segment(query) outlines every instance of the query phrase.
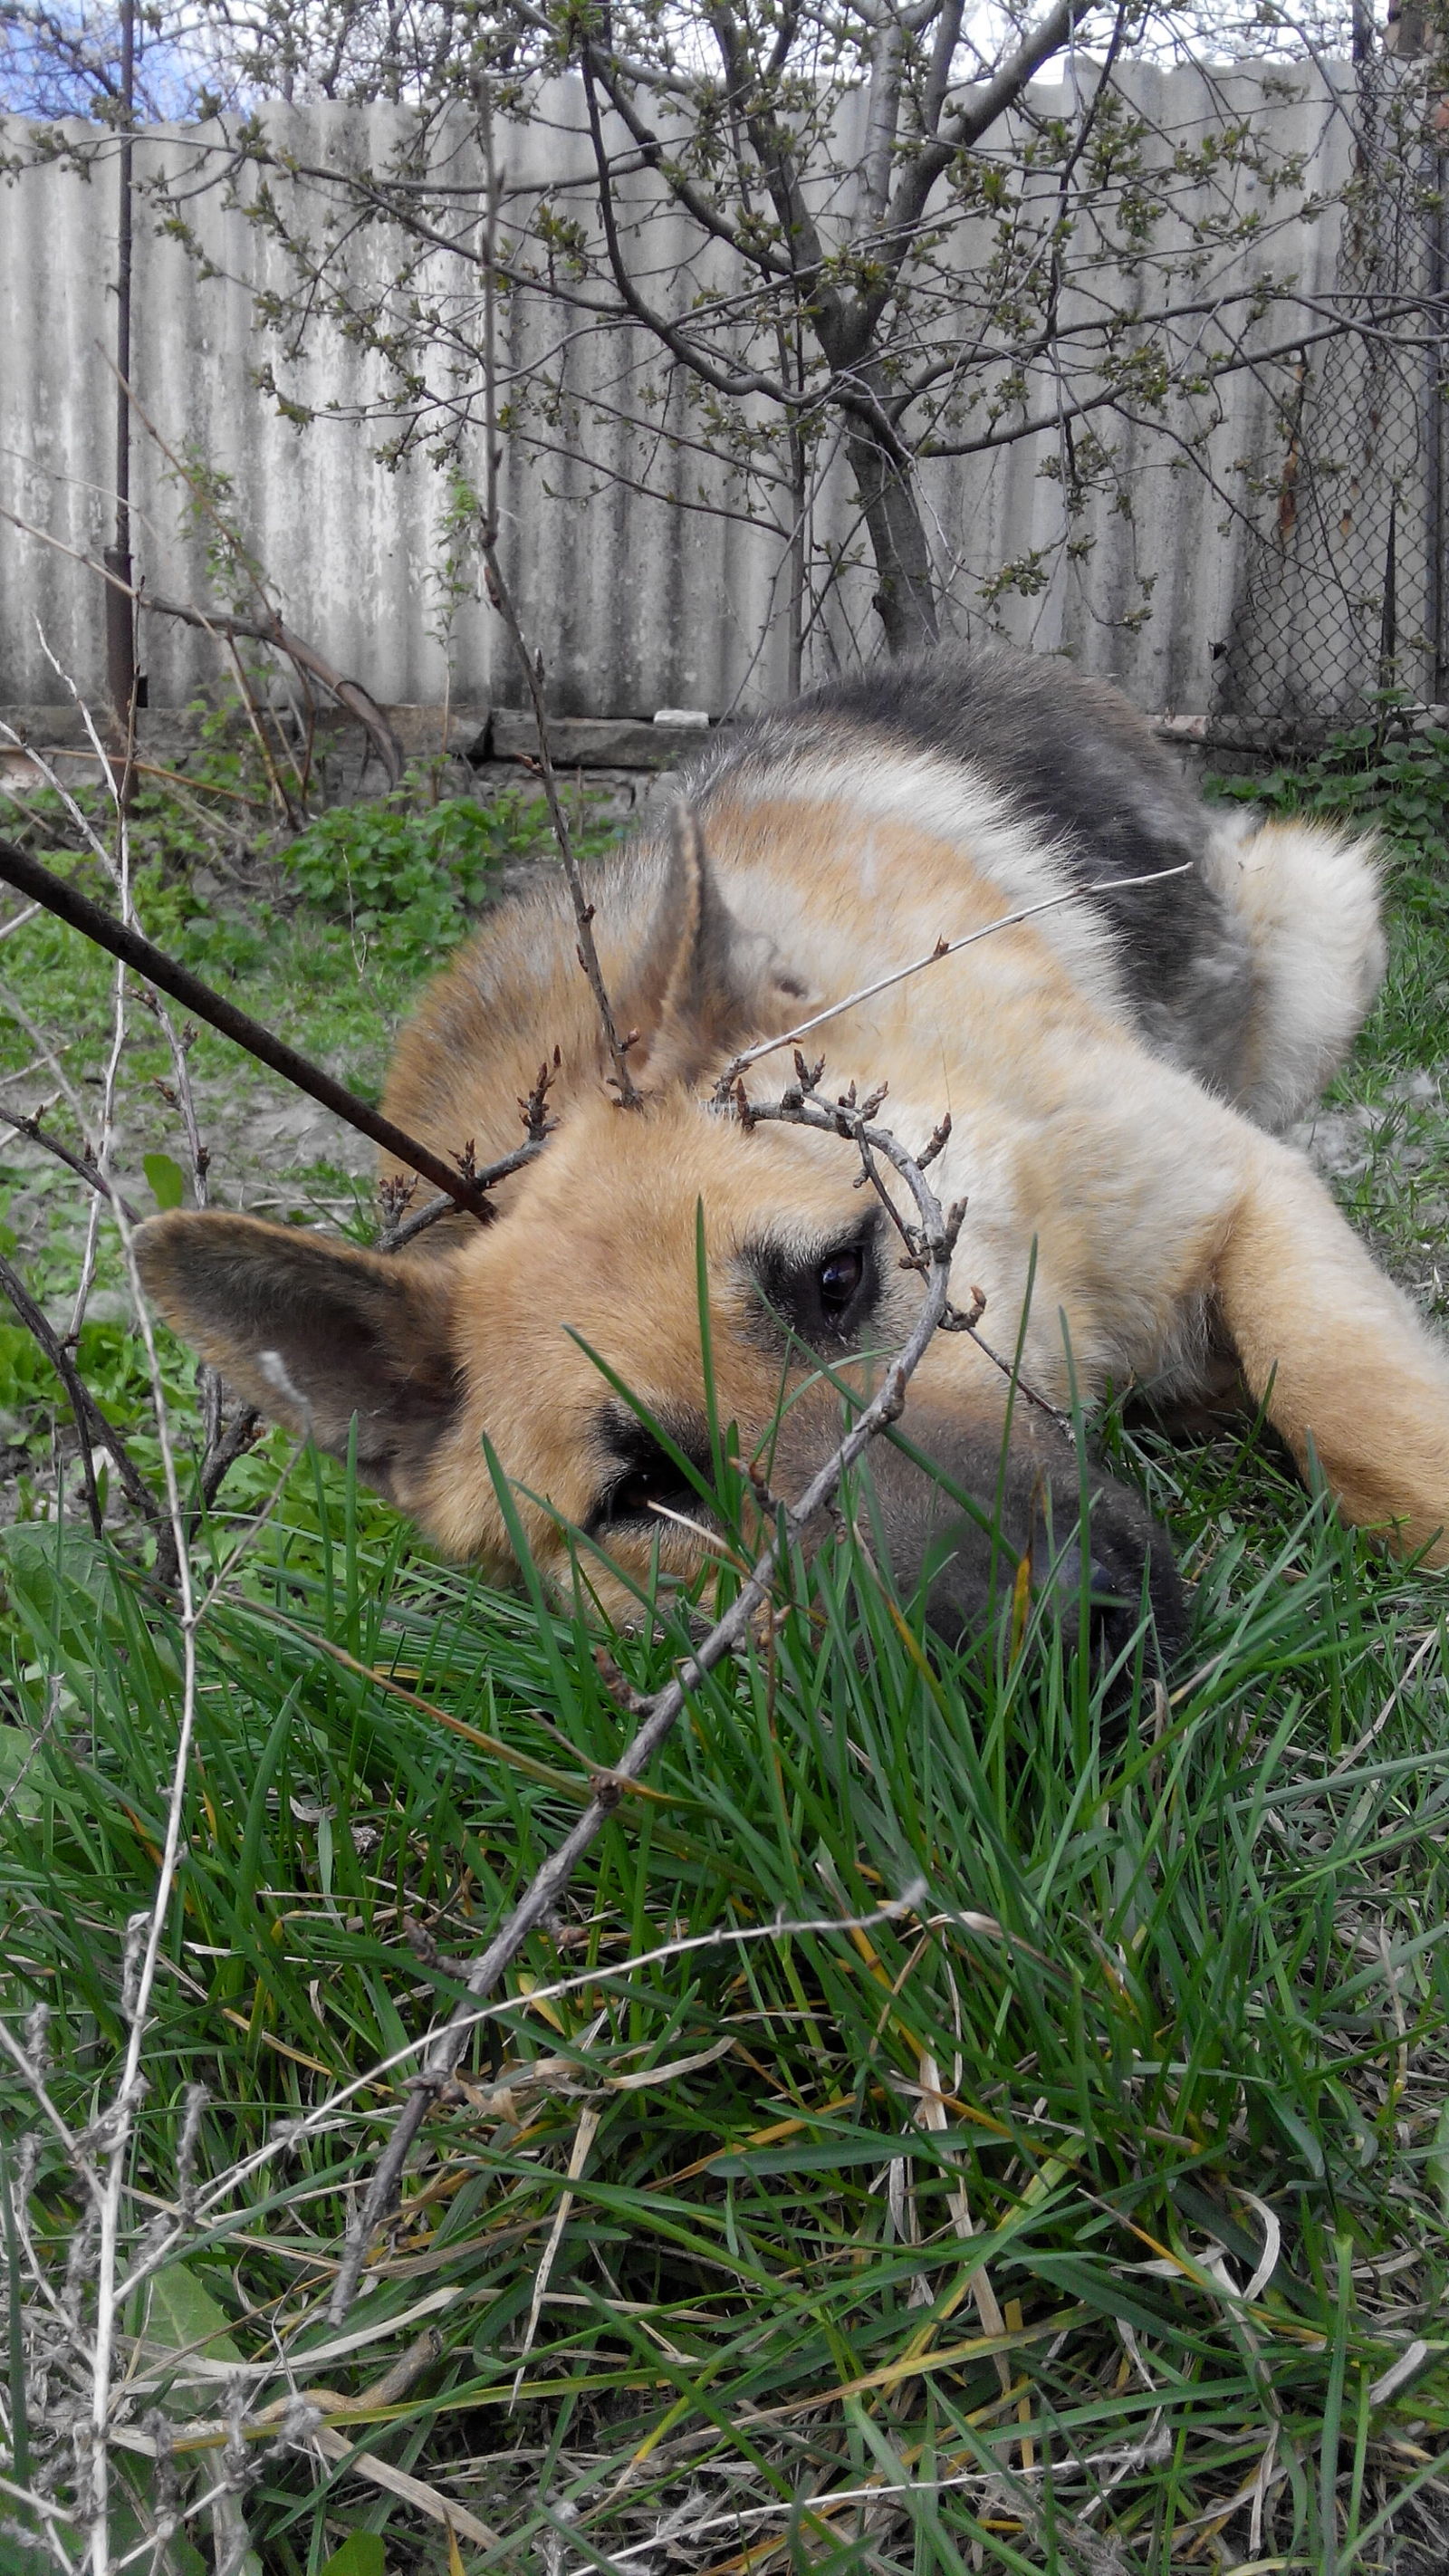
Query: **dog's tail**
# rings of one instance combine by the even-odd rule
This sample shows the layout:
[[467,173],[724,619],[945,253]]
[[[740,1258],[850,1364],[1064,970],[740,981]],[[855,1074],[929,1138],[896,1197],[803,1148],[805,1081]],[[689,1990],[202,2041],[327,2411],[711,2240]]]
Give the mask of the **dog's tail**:
[[1252,947],[1255,990],[1244,1075],[1236,1104],[1257,1123],[1278,1133],[1306,1113],[1349,1050],[1382,981],[1387,954],[1381,920],[1379,851],[1373,838],[1357,837],[1306,817],[1269,822],[1250,809],[1215,823],[1206,857],[1207,875],[1245,927]]

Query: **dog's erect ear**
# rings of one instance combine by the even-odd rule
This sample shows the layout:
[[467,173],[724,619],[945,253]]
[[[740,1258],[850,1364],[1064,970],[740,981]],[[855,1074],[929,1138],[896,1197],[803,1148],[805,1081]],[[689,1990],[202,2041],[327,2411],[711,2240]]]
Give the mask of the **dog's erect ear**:
[[391,1498],[405,1503],[455,1412],[458,1396],[446,1264],[377,1255],[262,1220],[217,1212],[175,1212],[151,1219],[137,1233],[137,1250],[144,1286],[167,1321],[252,1405],[335,1454],[346,1455],[355,1416],[359,1473]]
[[674,814],[669,871],[643,956],[623,1004],[622,1016],[643,1033],[644,1046],[631,1063],[655,1088],[668,1081],[691,1081],[718,1066],[751,1037],[783,1030],[800,1014],[807,988],[768,939],[745,928],[727,906],[711,869],[698,819],[691,808],[680,805]]

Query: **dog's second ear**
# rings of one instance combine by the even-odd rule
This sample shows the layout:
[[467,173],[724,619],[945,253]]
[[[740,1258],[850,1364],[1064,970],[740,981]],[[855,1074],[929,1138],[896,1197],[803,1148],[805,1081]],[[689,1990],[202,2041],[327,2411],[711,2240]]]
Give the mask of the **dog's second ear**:
[[221,1212],[186,1211],[152,1218],[137,1233],[137,1252],[144,1285],[163,1316],[249,1403],[334,1454],[346,1455],[355,1418],[357,1468],[370,1484],[405,1505],[454,1415],[459,1395],[446,1264],[372,1254],[292,1228]]
[[622,1013],[645,1033],[645,1048],[631,1064],[653,1089],[672,1081],[692,1082],[717,1069],[749,1039],[787,1029],[805,1006],[806,987],[769,940],[740,924],[720,893],[694,809],[682,805],[675,811],[669,871],[643,956]]

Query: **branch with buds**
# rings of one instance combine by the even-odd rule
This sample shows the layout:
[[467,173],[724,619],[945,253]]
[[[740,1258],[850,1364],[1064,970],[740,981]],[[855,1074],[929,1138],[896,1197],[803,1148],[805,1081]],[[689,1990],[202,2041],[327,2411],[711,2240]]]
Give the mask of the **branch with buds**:
[[[534,1087],[517,1105],[525,1130],[525,1143],[480,1172],[473,1163],[471,1145],[458,1159],[465,1178],[486,1190],[534,1161],[559,1123],[548,1111],[548,1095],[562,1063],[558,1048],[540,1066]],[[399,1176],[378,1185],[387,1225],[377,1247],[386,1253],[402,1249],[438,1221],[457,1212],[452,1198],[439,1194],[414,1213],[407,1213],[417,1184]]]

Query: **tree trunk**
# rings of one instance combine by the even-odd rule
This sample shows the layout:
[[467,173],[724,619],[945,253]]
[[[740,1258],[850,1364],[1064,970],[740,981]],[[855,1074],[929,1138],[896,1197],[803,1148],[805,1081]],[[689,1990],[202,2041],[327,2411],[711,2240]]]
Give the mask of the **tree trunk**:
[[935,585],[928,541],[911,466],[893,456],[867,423],[852,423],[847,443],[849,461],[873,551],[878,577],[874,601],[892,658],[932,646],[939,640]]

